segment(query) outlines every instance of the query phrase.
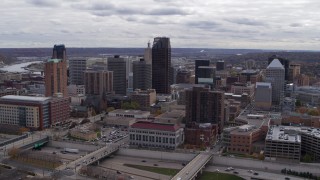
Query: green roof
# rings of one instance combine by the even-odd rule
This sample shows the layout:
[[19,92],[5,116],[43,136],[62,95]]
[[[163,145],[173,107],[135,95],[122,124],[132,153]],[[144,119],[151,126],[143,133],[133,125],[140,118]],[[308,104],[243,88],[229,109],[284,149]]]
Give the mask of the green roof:
[[48,59],[47,63],[48,62],[58,63],[62,61],[61,59]]

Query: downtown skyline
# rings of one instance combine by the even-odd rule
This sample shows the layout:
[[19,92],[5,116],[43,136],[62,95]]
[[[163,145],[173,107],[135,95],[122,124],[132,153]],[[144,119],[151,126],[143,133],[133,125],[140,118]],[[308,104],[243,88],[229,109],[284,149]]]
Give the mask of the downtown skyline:
[[62,43],[69,47],[146,47],[148,41],[158,36],[170,36],[172,47],[203,48],[264,49],[299,50],[320,50],[320,38],[317,33],[320,27],[317,18],[319,14],[318,10],[320,3],[314,0],[284,0],[280,2],[259,0],[253,2],[249,0],[240,1],[230,0],[217,0],[213,2],[208,0],[199,2],[193,0],[189,1],[181,0],[174,1],[164,0],[135,0],[129,1],[125,0],[119,1],[112,0],[108,1],[96,0],[88,2],[84,0],[69,1],[55,0],[24,0],[14,1],[4,0],[0,9],[2,13],[0,24],[0,48],[49,47],[53,44]]

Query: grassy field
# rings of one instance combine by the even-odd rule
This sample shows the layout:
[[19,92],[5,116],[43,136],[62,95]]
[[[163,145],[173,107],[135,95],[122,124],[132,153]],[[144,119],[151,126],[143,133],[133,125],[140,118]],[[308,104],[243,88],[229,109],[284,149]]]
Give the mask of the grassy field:
[[[175,169],[164,168],[160,167],[148,166],[137,165],[129,164],[124,164],[125,166],[134,168],[138,169],[152,172],[156,173],[170,176],[174,176],[179,170]],[[244,180],[243,178],[230,174],[220,173],[214,172],[210,172],[204,171],[202,175],[199,176],[199,180]]]
[[156,173],[170,176],[174,176],[179,170],[175,169],[166,168],[150,166],[135,165],[131,164],[124,164],[124,166],[130,167],[138,169],[152,172]]

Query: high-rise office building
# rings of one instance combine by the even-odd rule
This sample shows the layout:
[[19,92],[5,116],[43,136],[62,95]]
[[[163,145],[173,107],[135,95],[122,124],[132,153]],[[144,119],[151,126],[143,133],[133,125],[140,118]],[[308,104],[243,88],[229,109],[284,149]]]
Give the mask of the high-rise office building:
[[186,90],[186,124],[194,122],[197,123],[206,123],[217,124],[218,126],[218,131],[221,133],[223,129],[224,123],[224,102],[225,96],[224,98],[224,93],[219,91],[212,91],[211,92],[209,88],[197,87],[193,87],[193,89]]
[[84,72],[86,71],[87,63],[86,65],[87,59],[85,58],[80,57],[78,58],[70,58],[69,61],[69,71],[70,83],[76,85],[84,85]]
[[288,81],[289,81],[290,77],[289,73],[289,69],[290,61],[287,59],[281,57],[277,55],[274,55],[270,57],[269,56],[268,61],[269,66],[270,64],[274,59],[278,59],[283,66],[285,70],[285,80]]
[[261,82],[257,82],[255,86],[255,98],[254,105],[256,109],[266,110],[270,110],[272,103],[272,90],[271,83]]
[[222,60],[220,60],[216,62],[216,69],[217,71],[221,71],[225,69],[225,62]]
[[64,45],[55,45],[53,49],[53,52],[52,59],[49,59],[45,64],[45,90],[46,88],[45,94],[48,98],[48,96],[53,96],[58,93],[62,93],[63,96],[66,97],[68,96],[67,85],[67,69],[66,54],[66,50]]
[[210,86],[212,90],[215,88],[216,84],[216,68],[211,66],[200,66],[198,67],[199,73],[198,71],[198,76],[197,81],[198,79],[198,84],[206,84]]
[[155,89],[157,94],[169,94],[170,92],[170,81],[171,55],[171,50],[170,39],[166,37],[155,37],[154,40],[152,48],[152,88]]
[[148,64],[144,59],[140,59],[140,61],[137,61],[133,62],[133,89],[139,89],[144,90],[151,89],[152,85],[152,69],[151,64]]
[[274,59],[269,65],[266,70],[266,80],[264,81],[271,83],[272,89],[272,103],[275,105],[281,105],[282,101],[284,97],[285,81],[285,70],[283,66],[279,60],[278,59]]
[[84,72],[84,77],[86,94],[94,95],[98,95],[102,96],[113,92],[113,72],[111,71],[103,71],[105,70],[99,71],[89,71],[91,70]]
[[126,65],[127,63],[125,59],[123,58],[119,58],[121,57],[117,55],[113,57],[115,58],[108,58],[108,69],[109,71],[113,71],[113,89],[116,95],[117,94],[122,95],[126,95],[127,89],[127,82]]
[[210,61],[208,60],[196,60],[195,63],[195,84],[198,84],[198,78],[200,73],[199,66],[208,66],[210,65]]

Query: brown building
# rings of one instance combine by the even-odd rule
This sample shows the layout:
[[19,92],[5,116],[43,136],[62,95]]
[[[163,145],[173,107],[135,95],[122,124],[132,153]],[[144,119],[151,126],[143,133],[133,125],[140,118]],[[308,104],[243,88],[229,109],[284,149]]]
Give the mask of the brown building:
[[289,65],[289,80],[292,81],[299,75],[300,75],[300,73],[301,65],[299,64],[293,64],[293,63]]
[[228,152],[234,153],[247,154],[251,154],[253,151],[253,143],[258,141],[264,139],[264,136],[261,135],[261,131],[259,128],[255,128],[255,126],[251,125],[243,125],[230,132],[230,146],[227,147]]
[[67,69],[66,54],[66,50],[64,45],[55,45],[53,51],[52,59],[49,59],[45,64],[45,90],[46,88],[45,95],[47,97],[52,96],[57,93],[62,93],[64,97],[68,97],[67,84]]
[[294,82],[295,81],[297,86],[309,86],[309,82],[310,80],[308,75],[302,74],[298,74],[300,75],[295,76]]
[[132,93],[131,98],[131,100],[138,103],[140,105],[140,109],[143,110],[149,110],[151,105],[155,103],[156,101],[156,91],[153,89],[149,89],[144,91],[139,89],[137,89]]
[[85,83],[84,81],[85,86],[86,94],[94,95],[98,95],[103,96],[103,94],[108,94],[113,92],[113,72],[111,71],[104,71],[106,70],[100,71],[94,71],[90,70],[92,71],[86,71],[84,74],[85,78],[84,79]]
[[216,142],[217,138],[217,133],[218,129],[216,125],[209,124],[203,124],[191,123],[184,129],[185,131],[185,144],[190,145],[192,145],[198,147],[202,147],[207,146],[205,147],[211,146]]
[[255,89],[255,85],[250,83],[234,83],[231,87],[231,93],[233,93],[237,95],[241,95],[245,93],[249,95],[248,96],[252,99],[254,95]]
[[219,133],[222,131],[224,123],[224,93],[219,91],[210,91],[210,88],[193,87],[193,89],[187,90],[186,93],[186,124],[195,122],[196,123],[206,123],[217,124]]
[[70,103],[69,98],[65,97],[55,97],[51,99],[49,104],[50,108],[49,107],[50,115],[50,124],[52,125],[57,124],[57,123],[66,121],[69,119],[71,110],[70,107]]
[[312,127],[316,128],[320,128],[320,116],[312,116],[304,114],[294,113],[296,112],[291,112],[282,115],[282,120],[281,124],[284,125],[296,125]]
[[183,69],[179,69],[177,73],[176,80],[176,84],[185,83],[191,83],[190,79],[191,75],[191,72],[187,70]]
[[239,78],[241,83],[245,83],[249,82],[253,84],[262,80],[262,76],[258,70],[244,70],[240,73],[239,77],[241,78]]

